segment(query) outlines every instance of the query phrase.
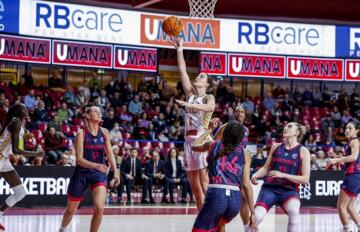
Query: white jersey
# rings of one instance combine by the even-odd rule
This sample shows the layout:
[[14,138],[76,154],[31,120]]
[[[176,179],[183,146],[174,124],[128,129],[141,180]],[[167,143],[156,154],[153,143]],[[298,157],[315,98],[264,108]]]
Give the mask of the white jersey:
[[[207,130],[211,119],[212,113],[213,112],[208,112],[200,111],[196,109],[193,109],[185,108],[185,130],[187,131],[194,130],[198,130],[197,134],[198,136],[202,134],[205,130]],[[193,104],[205,104],[204,99],[206,95],[199,97],[194,96],[196,95],[190,95],[188,101],[186,102]]]
[[[3,132],[0,138],[0,156],[1,154],[3,158],[5,158],[9,157],[9,155],[13,154],[12,145],[11,133],[9,132],[7,128],[3,131]],[[19,138],[22,138],[25,132],[22,126],[21,125],[21,129],[19,134]]]

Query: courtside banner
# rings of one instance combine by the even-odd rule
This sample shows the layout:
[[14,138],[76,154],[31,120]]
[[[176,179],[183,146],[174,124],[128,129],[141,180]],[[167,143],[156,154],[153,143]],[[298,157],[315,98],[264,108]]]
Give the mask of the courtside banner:
[[328,170],[324,171],[311,171],[310,179],[310,183],[305,185],[299,185],[299,192],[301,200],[301,204],[304,206],[329,206],[336,207],[337,200],[341,187],[343,181],[344,175],[343,171],[331,171]]
[[86,5],[82,5],[50,1],[28,0],[20,0],[19,33],[25,35],[62,39],[86,41],[92,41],[100,43],[131,44],[139,44],[140,33],[139,35],[140,16],[139,12]]
[[[17,166],[15,168],[19,175],[26,190],[27,196],[15,205],[18,207],[31,207],[40,206],[45,207],[52,206],[65,207],[67,202],[67,188],[71,177],[76,167],[48,166]],[[0,176],[0,201],[4,202],[9,195],[13,193],[8,183]],[[91,205],[91,198],[89,190],[81,204]]]
[[310,58],[287,57],[287,78],[291,79],[310,80],[336,81],[340,81],[343,80],[343,59],[332,59]]
[[158,59],[157,54],[157,49],[144,48],[140,47],[118,46],[114,46],[114,68],[117,69],[134,70],[150,72],[157,72],[157,63]]
[[335,26],[329,25],[304,24],[298,23],[274,22],[267,21],[245,20],[221,19],[221,27],[220,50],[225,51],[246,53],[267,54],[295,55],[304,56],[327,57],[335,57]]
[[348,81],[360,81],[360,61],[359,59],[355,60],[347,59],[349,60],[345,60],[345,80]]
[[228,76],[243,76],[258,77],[281,78],[285,78],[285,65],[286,61],[284,56],[274,56],[256,55],[242,54],[228,53]]
[[206,73],[210,75],[227,75],[227,54],[225,53],[217,53],[205,52],[201,52],[200,55],[200,72],[202,72]]
[[50,40],[46,39],[42,39],[28,38],[19,36],[15,36],[5,35],[0,34],[0,60],[17,61],[24,62],[50,64]]
[[102,68],[112,68],[112,45],[99,44],[91,43],[87,43],[67,41],[53,40],[52,53],[52,62],[53,64],[73,66],[93,67]]
[[[187,17],[183,17],[179,16],[182,22],[183,26],[183,32],[178,35],[184,40],[184,47],[205,50],[216,50],[220,49],[220,20],[215,19],[211,20],[201,19],[194,19]],[[141,19],[140,40],[141,44],[163,46],[172,47],[168,41],[169,37],[162,31],[162,22],[168,15],[161,15],[147,14],[141,13]]]

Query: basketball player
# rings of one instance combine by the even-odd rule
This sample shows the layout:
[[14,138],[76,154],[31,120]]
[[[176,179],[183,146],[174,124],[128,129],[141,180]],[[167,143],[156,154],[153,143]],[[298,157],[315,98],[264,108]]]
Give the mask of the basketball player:
[[[244,192],[243,189],[239,189],[241,190],[242,198],[242,203],[243,203],[240,210],[240,215],[243,222],[244,227],[245,231],[247,231],[249,226],[249,221],[250,211],[248,203]],[[245,119],[246,114],[245,112],[245,108],[241,105],[236,107],[234,114],[235,118],[235,120],[239,122],[243,125],[243,123]],[[244,137],[241,142],[236,149],[237,150],[245,149],[248,141],[248,136],[249,132],[248,128],[244,126],[245,132]],[[215,139],[217,141],[222,139],[223,135],[224,128],[225,128],[227,124],[223,124],[219,129],[219,130],[214,137],[214,141]],[[210,124],[216,126],[218,123],[218,121],[215,117]],[[224,231],[224,228],[219,228],[219,232],[220,232]],[[250,160],[250,166],[251,164],[251,158]],[[210,129],[214,129],[216,128],[212,128]],[[252,187],[251,190],[252,192]]]
[[220,141],[201,143],[202,137],[207,136],[212,130],[207,131],[194,142],[192,149],[199,152],[209,151],[209,156],[207,157],[208,165],[208,173],[210,182],[204,204],[197,217],[192,232],[215,231],[219,231],[220,228],[224,228],[226,223],[230,222],[239,212],[241,207],[241,198],[240,186],[242,186],[249,203],[251,213],[250,220],[250,229],[257,232],[257,227],[255,223],[255,214],[252,189],[250,181],[250,171],[251,155],[239,146],[245,135],[246,130],[240,122],[230,121],[223,130],[223,135]]
[[[27,156],[44,156],[44,151],[38,151],[34,152],[23,150],[19,148],[19,140],[23,137],[25,130],[25,118],[28,117],[28,113],[27,109],[25,105],[20,103],[16,103],[10,108],[8,113],[6,117],[5,123],[1,133],[0,140],[0,174],[10,186],[15,194],[10,195],[0,207],[0,218],[5,212],[5,211],[12,207],[19,201],[24,198],[26,194],[26,190],[21,181],[19,176],[14,168],[11,164],[8,157],[12,154]],[[0,231],[4,231],[5,227],[0,223]]]
[[[354,206],[354,203],[357,197],[360,192],[360,148],[359,134],[360,130],[360,122],[349,122],[346,126],[345,131],[345,135],[349,142],[346,151],[345,157],[339,158],[334,158],[327,161],[331,164],[341,163],[345,163],[345,178],[343,183],[341,187],[340,193],[338,199],[337,206],[339,213],[340,220],[343,225],[343,232],[350,232],[348,214],[356,224],[360,232],[360,218]],[[336,156],[333,153],[332,156]]]
[[204,200],[205,193],[207,189],[208,180],[206,170],[207,165],[206,160],[207,152],[198,153],[191,150],[191,144],[202,134],[203,134],[208,127],[213,112],[215,108],[215,101],[214,96],[206,93],[210,80],[206,73],[200,73],[195,79],[193,83],[190,82],[190,79],[186,71],[186,66],[183,53],[183,39],[174,37],[169,41],[177,48],[177,59],[180,72],[182,85],[188,102],[176,100],[180,105],[185,107],[185,127],[184,160],[184,165],[192,190],[194,194],[198,210],[200,210]]
[[300,142],[303,136],[306,131],[304,127],[297,123],[292,122],[285,125],[283,132],[283,136],[284,142],[274,144],[269,152],[269,156],[264,166],[257,171],[251,178],[253,184],[258,184],[257,179],[264,177],[264,183],[261,188],[257,201],[255,211],[257,225],[262,221],[269,209],[275,204],[280,205],[289,217],[287,231],[290,232],[299,231],[300,215],[300,203],[298,185],[308,183],[310,176],[310,153]]
[[108,130],[99,126],[102,119],[100,108],[95,106],[87,108],[86,115],[87,122],[84,130],[79,131],[76,135],[75,149],[76,153],[76,167],[68,187],[68,201],[66,209],[63,216],[60,232],[65,232],[82,199],[85,192],[90,185],[91,189],[94,207],[94,211],[91,223],[90,232],[97,232],[101,222],[107,191],[106,185],[108,168],[105,164],[105,155],[109,162],[114,173],[115,186],[118,186],[120,182],[120,174],[116,164],[110,141],[110,136]]

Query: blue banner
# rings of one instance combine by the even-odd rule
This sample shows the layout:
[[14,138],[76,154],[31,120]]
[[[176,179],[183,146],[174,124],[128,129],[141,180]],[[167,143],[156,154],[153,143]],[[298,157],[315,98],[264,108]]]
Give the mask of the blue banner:
[[346,58],[351,57],[355,58],[356,57],[360,57],[360,27],[338,26],[336,26],[336,57]]
[[19,34],[19,0],[0,0],[0,32],[4,32],[8,33]]

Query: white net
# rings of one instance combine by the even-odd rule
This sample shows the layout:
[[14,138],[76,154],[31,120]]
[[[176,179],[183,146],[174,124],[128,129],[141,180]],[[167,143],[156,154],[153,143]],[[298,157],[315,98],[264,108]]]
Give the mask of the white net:
[[207,18],[213,18],[214,16],[214,11],[217,0],[188,0],[190,8],[190,17]]

